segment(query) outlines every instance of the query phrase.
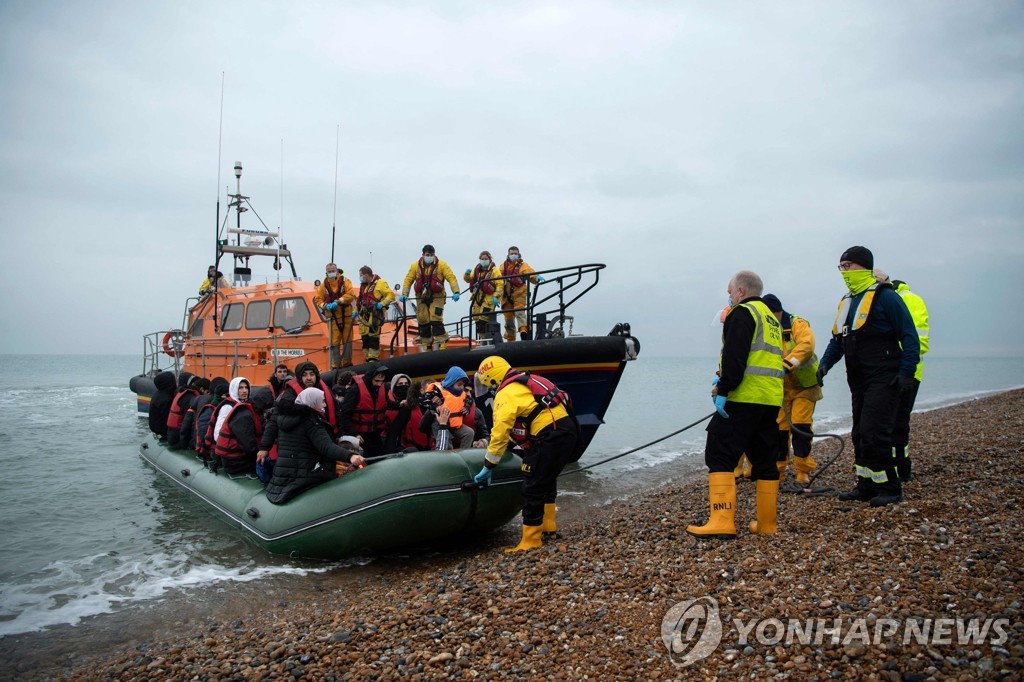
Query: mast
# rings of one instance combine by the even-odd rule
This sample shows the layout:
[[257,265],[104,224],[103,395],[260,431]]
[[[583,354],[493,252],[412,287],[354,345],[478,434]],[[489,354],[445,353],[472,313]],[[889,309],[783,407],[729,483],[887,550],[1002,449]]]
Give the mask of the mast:
[[340,143],[340,124],[336,126],[336,161],[335,172],[334,195],[334,201],[332,225],[331,252],[331,263],[335,262],[335,245],[336,223],[337,198],[338,176],[338,163]]
[[219,331],[219,298],[216,294],[219,279],[216,274],[219,263],[220,251],[219,253],[220,209],[220,171],[222,152],[223,126],[224,95],[225,85],[225,73],[222,71],[222,87],[220,107],[220,114],[218,140],[217,183],[216,215],[215,230],[214,280],[212,283],[214,291],[214,332]]

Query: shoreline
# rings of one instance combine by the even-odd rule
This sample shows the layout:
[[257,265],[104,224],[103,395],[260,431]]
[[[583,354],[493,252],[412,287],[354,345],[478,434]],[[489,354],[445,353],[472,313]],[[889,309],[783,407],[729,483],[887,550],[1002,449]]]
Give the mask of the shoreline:
[[[377,559],[368,566],[285,580],[268,592],[258,582],[233,586],[211,601],[215,616],[184,618],[168,602],[136,610],[166,613],[165,625],[150,632],[132,631],[132,614],[100,616],[78,626],[5,638],[4,668],[23,679],[190,679],[194,677],[328,677],[450,677],[657,678],[786,675],[791,679],[858,679],[873,674],[879,679],[978,679],[982,677],[1020,679],[1024,661],[1024,626],[1020,612],[1024,583],[1020,501],[1024,389],[914,413],[911,441],[917,478],[906,487],[904,504],[877,509],[828,497],[779,496],[779,535],[751,536],[745,527],[754,510],[753,483],[738,482],[737,540],[700,542],[682,532],[686,524],[707,518],[707,495],[704,474],[684,475],[656,489],[597,507],[568,504],[558,537],[538,551],[508,556],[499,550],[517,540],[518,526],[508,527],[477,544],[437,554]],[[736,643],[736,625],[758,618],[895,621],[977,617],[1007,619],[1007,642],[996,645],[890,643],[862,645]],[[662,620],[675,603],[708,596],[718,601],[725,632],[720,646],[691,668],[678,668],[661,639]],[[853,486],[852,451],[847,437],[843,455],[816,483],[844,490]],[[815,445],[821,463],[836,447],[826,440]]]

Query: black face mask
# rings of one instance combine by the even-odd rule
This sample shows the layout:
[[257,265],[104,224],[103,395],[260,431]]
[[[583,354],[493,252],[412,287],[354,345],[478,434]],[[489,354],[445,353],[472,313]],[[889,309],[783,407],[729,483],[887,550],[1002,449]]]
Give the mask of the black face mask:
[[394,388],[392,392],[395,397],[400,400],[404,399],[407,397],[409,389],[409,384],[399,385]]

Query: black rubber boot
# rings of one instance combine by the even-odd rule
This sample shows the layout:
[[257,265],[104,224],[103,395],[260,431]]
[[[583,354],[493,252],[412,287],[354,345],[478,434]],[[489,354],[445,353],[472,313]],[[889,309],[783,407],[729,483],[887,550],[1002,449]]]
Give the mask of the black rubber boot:
[[873,493],[858,486],[852,490],[838,495],[837,499],[841,501],[868,501],[876,497]]
[[892,504],[896,504],[902,502],[902,495],[898,493],[893,494],[887,493],[883,493],[872,498],[869,503],[871,507],[880,507]]

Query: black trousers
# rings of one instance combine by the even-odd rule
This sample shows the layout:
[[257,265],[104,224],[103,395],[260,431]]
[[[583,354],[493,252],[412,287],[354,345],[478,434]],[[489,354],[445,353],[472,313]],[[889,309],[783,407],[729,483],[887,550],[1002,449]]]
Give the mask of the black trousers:
[[710,473],[733,472],[744,452],[752,465],[751,478],[757,480],[778,480],[779,476],[776,460],[778,437],[777,419],[780,407],[750,403],[726,402],[725,410],[729,415],[729,419],[724,418],[716,412],[706,428],[707,436],[705,451],[705,461]]
[[901,479],[905,479],[911,472],[911,462],[908,451],[910,427],[910,419],[921,382],[915,379],[912,389],[905,394],[900,394],[892,436],[892,449],[897,469]]
[[567,464],[573,460],[577,437],[574,423],[568,418],[563,418],[539,434],[523,452],[521,469],[525,476],[522,486],[523,503],[522,516],[524,526],[537,526],[542,524],[543,520],[544,505],[555,502],[557,495],[557,478]]
[[858,488],[872,494],[901,494],[901,488],[892,451],[893,436],[899,399],[899,391],[891,384],[897,373],[895,366],[884,370],[866,371],[851,370],[848,363],[847,368],[848,383],[851,391],[852,415],[852,424],[851,438],[853,443]]

